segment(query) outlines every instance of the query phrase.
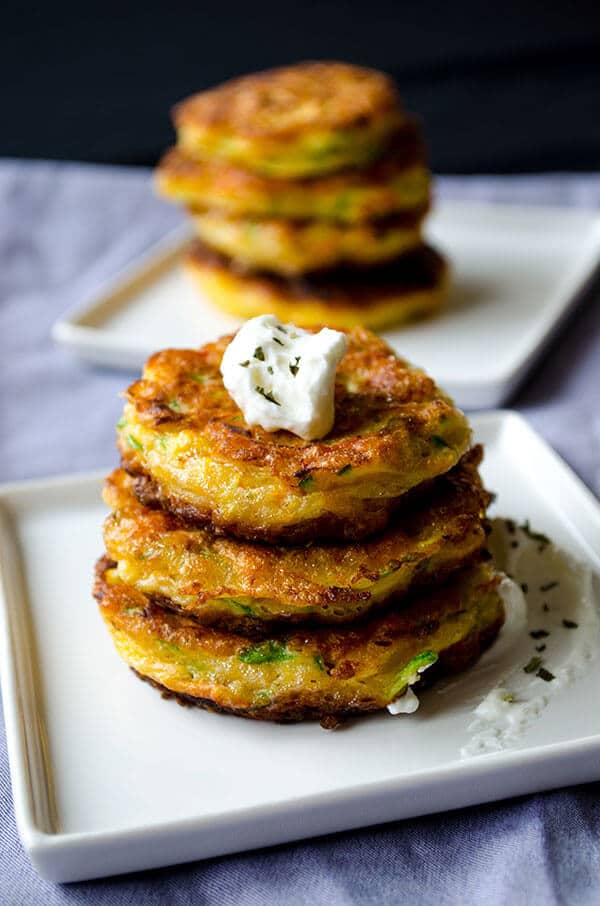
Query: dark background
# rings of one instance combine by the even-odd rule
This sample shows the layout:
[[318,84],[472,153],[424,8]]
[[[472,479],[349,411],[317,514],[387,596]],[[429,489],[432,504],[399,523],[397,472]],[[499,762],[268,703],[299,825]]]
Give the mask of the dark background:
[[439,172],[510,172],[600,169],[600,0],[580,2],[444,2],[305,2],[255,3],[236,0],[189,3],[167,0],[160,3],[14,3],[3,9],[0,31],[0,83],[3,89],[0,154],[7,156],[82,160],[126,164],[153,164],[161,150],[173,141],[168,112],[177,99],[237,74],[302,59],[337,58],[380,67],[395,75],[408,107],[424,117],[433,168]]

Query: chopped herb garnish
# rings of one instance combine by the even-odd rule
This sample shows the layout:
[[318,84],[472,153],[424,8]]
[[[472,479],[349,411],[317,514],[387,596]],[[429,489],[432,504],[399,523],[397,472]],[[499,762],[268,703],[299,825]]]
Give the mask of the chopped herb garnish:
[[166,450],[167,446],[167,441],[165,436],[161,434],[158,439],[159,447],[160,445],[161,449]]
[[542,663],[542,658],[534,656],[523,669],[527,674],[533,673],[541,667]]
[[169,408],[177,412],[181,411],[181,406],[178,400],[174,399],[170,400],[168,404]]
[[543,546],[550,544],[550,539],[544,534],[539,532],[535,532],[531,529],[529,521],[527,519],[523,525],[519,526],[526,536],[532,540],[539,542]]
[[256,392],[263,396],[267,400],[276,405],[279,406],[281,405],[272,394],[270,391],[266,391],[263,387],[257,386],[255,388]]
[[546,650],[546,644],[542,644],[540,645],[535,647],[536,652],[540,652],[540,653]]
[[348,473],[352,470],[352,466],[350,464],[346,464],[337,471],[336,474],[338,476],[342,476]]
[[451,445],[442,437],[439,435],[431,435],[431,439],[435,446],[439,448],[447,448],[452,449]]
[[320,671],[325,671],[325,666],[323,658],[321,654],[319,653],[318,653],[314,655],[314,661]]
[[246,368],[248,367],[250,363],[249,360],[245,360],[244,362],[239,363],[240,367]]
[[239,659],[244,663],[261,665],[267,663],[273,663],[293,659],[294,655],[288,651],[285,645],[274,640],[269,641],[244,649],[239,655]]
[[578,623],[568,619],[564,619],[563,618],[562,623],[565,628],[572,629],[578,628]]
[[275,329],[276,329],[283,333],[283,334],[287,335],[287,331],[286,330],[283,326],[279,325],[275,325]]
[[265,357],[264,352],[261,346],[259,346],[254,350],[253,357],[260,361],[265,361]]
[[315,481],[314,477],[312,475],[308,475],[302,479],[299,483],[299,487],[304,491],[308,490],[308,489],[314,485]]
[[143,450],[143,445],[134,437],[130,433],[127,436],[127,441],[132,448],[140,451]]
[[535,630],[529,633],[533,639],[538,640],[549,636],[549,632],[543,629]]
[[289,366],[290,371],[294,377],[295,376],[296,376],[298,372],[299,368],[299,363],[301,359],[301,356],[296,356],[295,358],[295,362],[294,364],[290,363]]
[[278,338],[274,336],[272,339],[275,342],[279,345],[283,347],[285,344]]
[[194,373],[189,373],[188,377],[196,383],[203,384],[209,380],[209,376],[204,374],[198,373],[192,372]]
[[546,592],[558,586],[560,582],[556,581],[553,581],[541,586],[540,586],[539,590],[542,592]]
[[273,375],[273,370],[272,366],[267,366],[267,370],[269,374]]
[[536,674],[536,676],[547,682],[549,682],[555,679],[555,676],[549,671],[543,667],[540,667]]
[[516,699],[515,695],[511,693],[507,693],[502,695],[502,700],[505,702],[509,703],[513,703],[517,700]]
[[123,417],[122,417],[117,424],[117,429],[121,430],[122,429],[127,425],[127,420]]

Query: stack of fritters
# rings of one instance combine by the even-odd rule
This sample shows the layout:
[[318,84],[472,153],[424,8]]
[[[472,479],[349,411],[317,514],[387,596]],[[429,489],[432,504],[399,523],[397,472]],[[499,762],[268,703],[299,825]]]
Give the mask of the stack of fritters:
[[219,366],[230,336],[197,350],[167,350],[151,357],[140,380],[132,385],[118,431],[122,465],[108,480],[104,497],[112,511],[105,524],[106,555],[97,566],[96,596],[120,654],[140,676],[185,701],[254,718],[276,720],[319,719],[328,727],[349,715],[385,708],[416,683],[428,682],[442,671],[465,669],[494,638],[504,618],[497,579],[485,550],[485,512],[489,499],[478,474],[482,448],[472,447],[467,420],[427,375],[396,357],[384,343],[364,328],[348,332],[348,349],[336,375],[336,418],[333,430],[321,441],[307,442],[285,431],[269,433],[245,425],[242,414],[223,387]]
[[303,63],[240,78],[182,101],[173,111],[179,144],[160,161],[156,182],[163,196],[188,206],[199,239],[187,255],[187,266],[206,294],[227,311],[246,318],[272,312],[283,320],[309,326],[322,323],[341,328],[362,324],[376,329],[431,313],[443,303],[448,273],[444,259],[422,241],[422,224],[430,204],[430,180],[419,123],[404,112],[393,81],[381,73],[344,63]]

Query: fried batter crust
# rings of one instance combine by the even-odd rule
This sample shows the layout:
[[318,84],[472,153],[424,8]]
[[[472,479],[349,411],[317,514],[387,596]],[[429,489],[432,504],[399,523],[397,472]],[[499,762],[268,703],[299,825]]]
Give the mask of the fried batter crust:
[[427,375],[398,358],[382,340],[368,331],[358,328],[348,333],[348,350],[337,370],[335,394],[335,422],[332,431],[320,441],[307,442],[286,431],[271,433],[244,425],[242,414],[223,386],[219,368],[222,355],[232,337],[225,337],[198,350],[165,350],[150,357],[142,377],[129,388],[123,417],[117,430],[123,466],[130,474],[140,477],[138,492],[146,503],[154,496],[165,508],[199,524],[212,523],[214,529],[252,540],[294,543],[330,538],[357,540],[384,529],[399,498],[408,490],[451,469],[470,446],[470,430],[465,417]]
[[340,331],[360,326],[375,330],[406,324],[436,314],[446,302],[450,272],[446,260],[430,246],[422,245],[385,264],[366,268],[349,267],[333,269],[299,277],[285,277],[271,273],[242,270],[231,260],[198,241],[191,245],[184,259],[184,264],[190,276],[204,295],[220,308],[238,317],[248,318],[263,314],[274,314],[283,321],[310,327],[325,324]]
[[202,209],[211,208],[237,216],[300,219],[319,218],[341,223],[358,223],[428,206],[430,198],[430,176],[425,163],[425,153],[418,128],[411,123],[398,132],[390,149],[382,159],[365,168],[351,168],[324,177],[298,180],[270,179],[248,170],[215,159],[200,161],[192,159],[179,148],[172,148],[164,155],[156,172],[156,186],[159,193],[168,199]]
[[441,672],[466,669],[495,637],[504,620],[503,604],[497,590],[499,577],[487,563],[466,569],[456,579],[400,608],[351,627],[298,631],[253,644],[245,637],[202,627],[189,618],[169,612],[151,602],[139,592],[123,584],[106,584],[106,563],[100,561],[94,593],[120,655],[139,674],[189,703],[250,718],[280,721],[319,719],[328,724],[352,715],[384,708],[418,677],[419,664],[434,663],[423,675],[426,681]]
[[393,80],[382,73],[343,63],[309,62],[244,76],[190,97],[176,106],[173,113],[179,144],[192,156],[221,158],[274,177],[291,178],[309,176],[371,161],[381,154],[394,131],[402,124],[404,116]]
[[196,232],[202,242],[245,268],[263,270],[285,276],[295,276],[347,264],[358,266],[379,265],[421,245],[421,225],[426,213],[426,207],[388,218],[347,225],[322,220],[292,221],[284,218],[252,219],[236,217],[213,210],[191,213]]
[[481,483],[477,469],[483,450],[476,446],[452,470],[429,485],[406,495],[385,534],[363,544],[280,547],[218,537],[209,528],[190,529],[183,520],[166,511],[142,505],[135,496],[132,479],[122,470],[116,470],[107,480],[104,497],[112,512],[105,521],[104,538],[107,553],[117,564],[111,575],[115,579],[136,588],[161,605],[195,617],[200,623],[254,635],[267,634],[277,626],[304,623],[340,623],[354,621],[391,600],[398,601],[416,586],[434,585],[478,555],[485,543],[484,514],[490,498]]

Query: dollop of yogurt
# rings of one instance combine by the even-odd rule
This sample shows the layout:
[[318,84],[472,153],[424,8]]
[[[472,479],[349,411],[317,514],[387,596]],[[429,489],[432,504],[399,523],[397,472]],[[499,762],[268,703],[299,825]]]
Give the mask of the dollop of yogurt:
[[225,387],[242,412],[247,425],[260,427],[269,432],[285,429],[306,440],[314,440],[325,436],[334,425],[334,394],[336,369],[347,349],[346,336],[342,333],[326,327],[315,334],[290,324],[283,324],[273,315],[263,315],[251,319],[243,325],[225,351],[221,364],[221,372]]

